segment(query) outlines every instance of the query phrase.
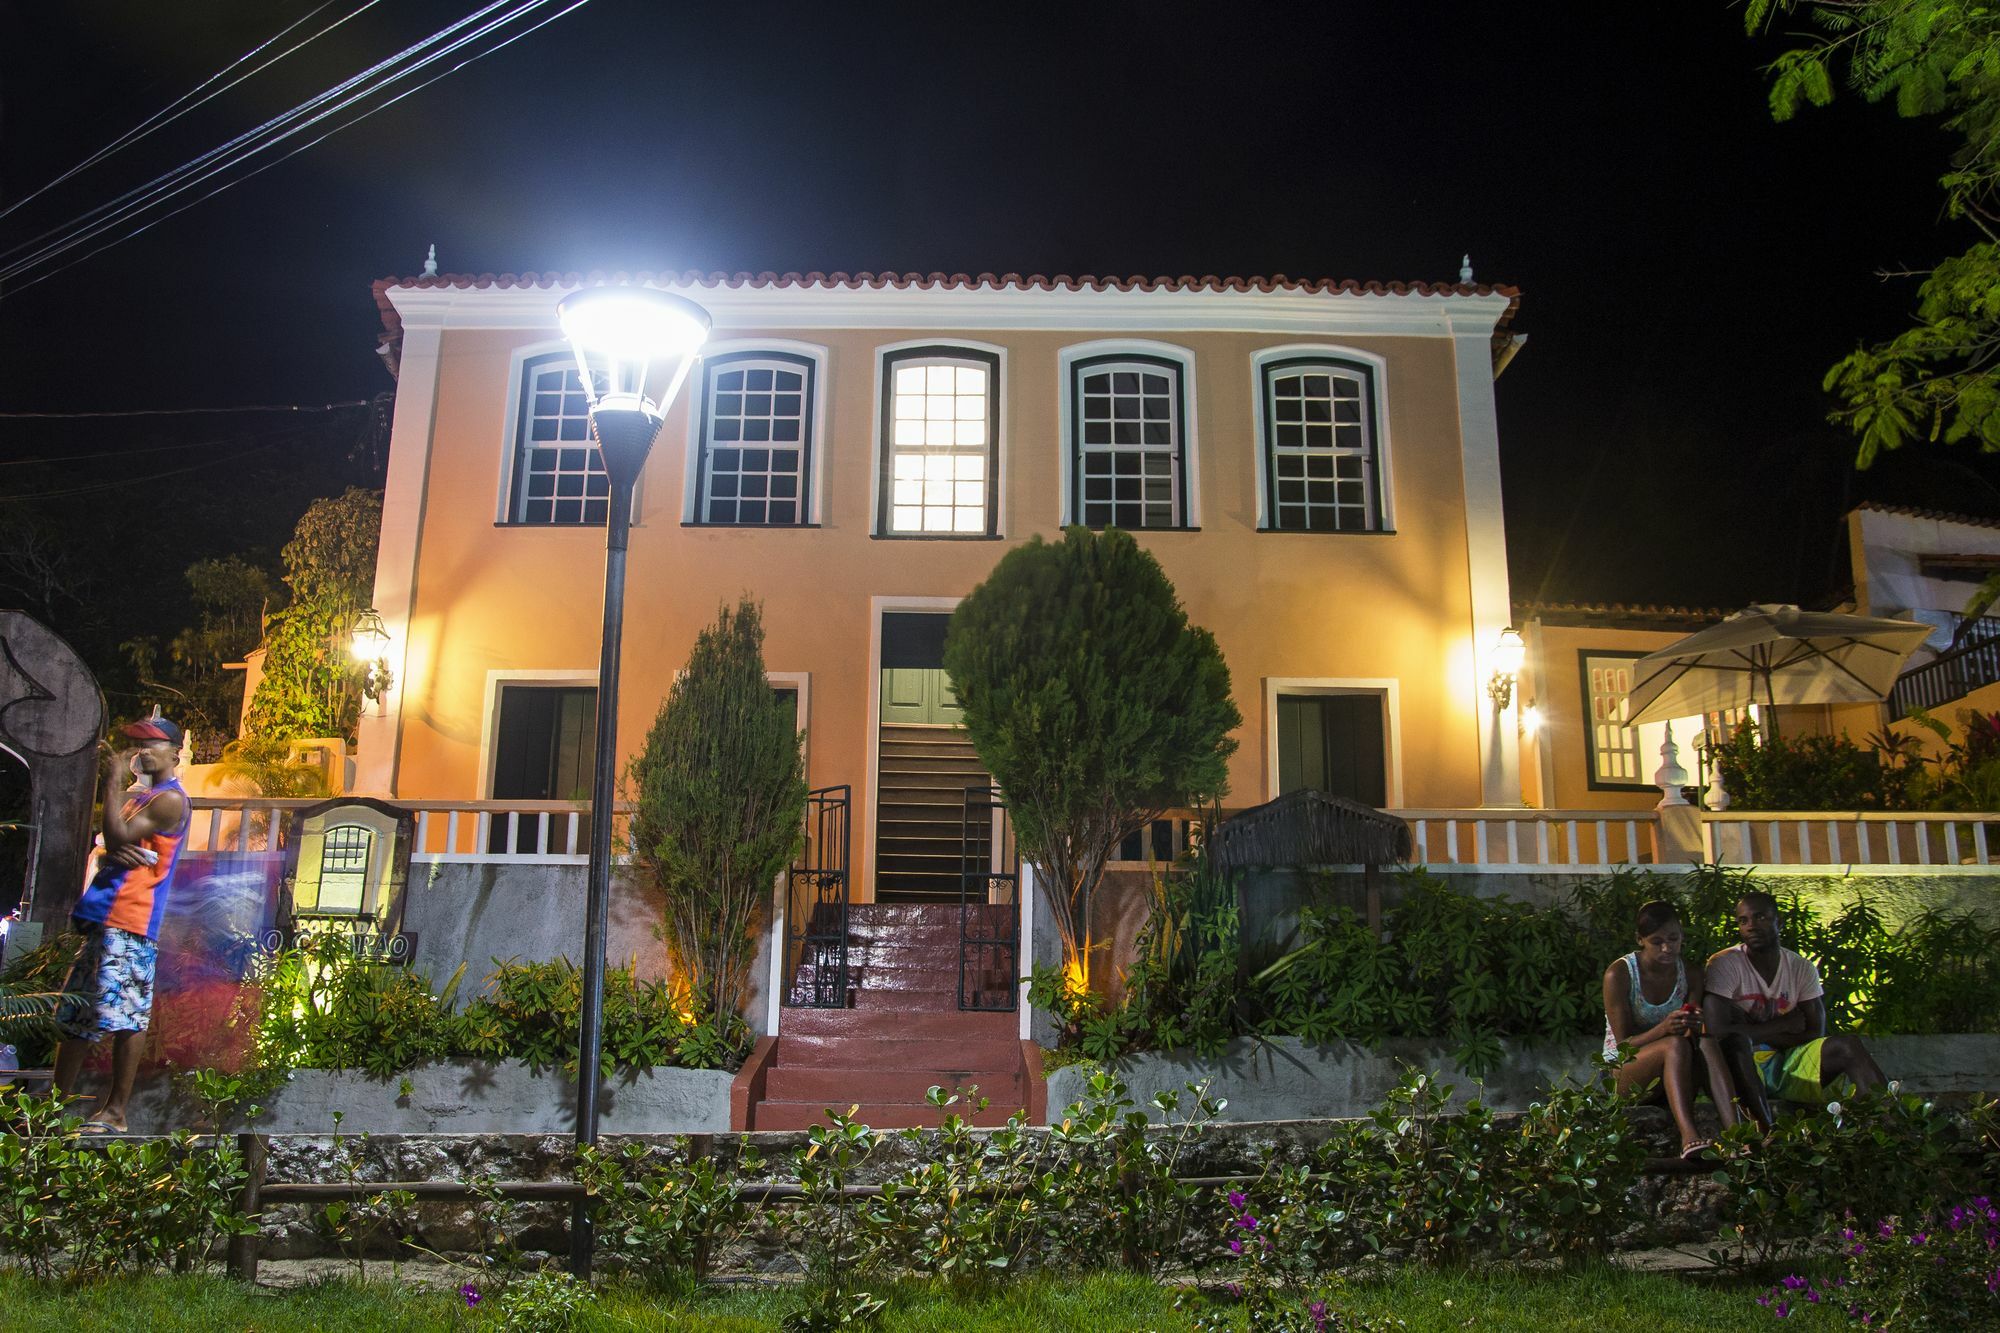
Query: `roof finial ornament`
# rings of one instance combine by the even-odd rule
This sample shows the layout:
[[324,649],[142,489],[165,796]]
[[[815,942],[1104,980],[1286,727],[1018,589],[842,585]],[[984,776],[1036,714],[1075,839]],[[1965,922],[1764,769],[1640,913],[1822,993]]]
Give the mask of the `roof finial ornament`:
[[437,253],[436,247],[433,242],[429,247],[427,257],[422,272],[422,277],[434,278],[439,276]]
[[1463,256],[1459,273],[1459,281],[1461,285],[1471,285],[1474,281],[1474,273],[1469,253]]

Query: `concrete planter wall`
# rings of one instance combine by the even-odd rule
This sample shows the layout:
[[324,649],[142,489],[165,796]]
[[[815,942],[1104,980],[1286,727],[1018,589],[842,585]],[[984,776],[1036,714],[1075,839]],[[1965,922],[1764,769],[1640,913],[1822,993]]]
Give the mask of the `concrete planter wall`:
[[[1406,1066],[1433,1072],[1457,1088],[1455,1101],[1477,1098],[1496,1111],[1522,1111],[1561,1077],[1590,1078],[1597,1041],[1536,1045],[1508,1043],[1502,1063],[1481,1084],[1451,1061],[1449,1045],[1417,1040],[1388,1040],[1375,1050],[1355,1045],[1313,1045],[1290,1037],[1262,1041],[1238,1040],[1216,1058],[1144,1053],[1110,1065],[1142,1109],[1158,1091],[1182,1091],[1188,1084],[1209,1081],[1208,1096],[1229,1102],[1220,1118],[1232,1121],[1272,1121],[1365,1116],[1404,1075]],[[2000,1035],[1870,1038],[1868,1044],[1886,1073],[1910,1090],[1931,1095],[2000,1092]],[[1072,1065],[1049,1075],[1047,1104],[1053,1118],[1084,1097],[1091,1069]]]
[[[325,1135],[335,1131],[333,1112],[341,1112],[339,1131],[345,1134],[573,1134],[576,1083],[556,1068],[534,1072],[525,1063],[460,1060],[425,1065],[385,1080],[352,1071],[300,1070],[263,1103],[265,1111],[247,1127],[266,1133]],[[725,1071],[662,1068],[613,1078],[605,1083],[601,1101],[601,1129],[606,1134],[727,1133],[730,1121],[729,1091],[734,1075]],[[163,1132],[188,1125],[189,1109],[175,1102],[165,1081],[140,1087],[131,1106],[131,1126],[137,1132]]]

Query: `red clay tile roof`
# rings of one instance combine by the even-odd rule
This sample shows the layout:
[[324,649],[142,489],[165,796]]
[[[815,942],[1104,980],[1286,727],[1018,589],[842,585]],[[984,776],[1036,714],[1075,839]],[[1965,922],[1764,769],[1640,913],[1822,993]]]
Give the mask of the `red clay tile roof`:
[[1555,602],[1515,602],[1512,609],[1516,622],[1540,618],[1556,625],[1605,628],[1698,628],[1722,620],[1730,613],[1720,608],[1669,606],[1645,604]]
[[661,281],[682,287],[773,288],[798,287],[933,289],[1009,288],[1027,290],[1134,290],[1268,292],[1280,290],[1364,295],[1503,296],[1511,302],[1499,321],[1503,328],[1512,317],[1521,299],[1517,288],[1506,285],[1294,279],[1281,274],[1266,277],[1170,276],[1120,278],[1064,275],[868,273],[700,273],[591,273],[454,274],[378,280],[372,288],[386,328],[392,336],[400,332],[400,319],[386,295],[388,288],[457,289],[574,287],[588,281],[634,282]]
[[2000,518],[1982,516],[1869,501],[1865,501],[1855,505],[1855,509],[1932,520],[1945,521],[1984,527],[2000,527]]

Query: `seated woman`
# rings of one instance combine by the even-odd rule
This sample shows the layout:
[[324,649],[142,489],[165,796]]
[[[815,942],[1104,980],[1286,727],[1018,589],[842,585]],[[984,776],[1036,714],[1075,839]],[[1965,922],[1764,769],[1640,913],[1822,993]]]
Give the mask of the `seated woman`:
[[1737,1088],[1718,1043],[1703,1037],[1700,1012],[1706,989],[1702,965],[1682,957],[1685,933],[1673,904],[1653,900],[1639,909],[1636,932],[1639,948],[1610,964],[1603,977],[1603,994],[1606,1016],[1605,1057],[1614,1059],[1621,1044],[1633,1050],[1632,1058],[1617,1070],[1615,1085],[1620,1093],[1660,1085],[1681,1137],[1683,1158],[1709,1147],[1694,1125],[1694,1100],[1705,1081],[1724,1127],[1737,1123]]

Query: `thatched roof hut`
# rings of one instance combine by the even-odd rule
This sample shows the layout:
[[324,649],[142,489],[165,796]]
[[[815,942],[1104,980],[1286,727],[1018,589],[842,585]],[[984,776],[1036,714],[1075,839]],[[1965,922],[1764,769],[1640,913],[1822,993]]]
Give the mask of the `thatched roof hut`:
[[1214,864],[1226,872],[1255,867],[1302,867],[1336,865],[1374,866],[1407,862],[1413,851],[1408,824],[1362,803],[1313,790],[1299,790],[1237,814],[1210,831],[1207,851]]

